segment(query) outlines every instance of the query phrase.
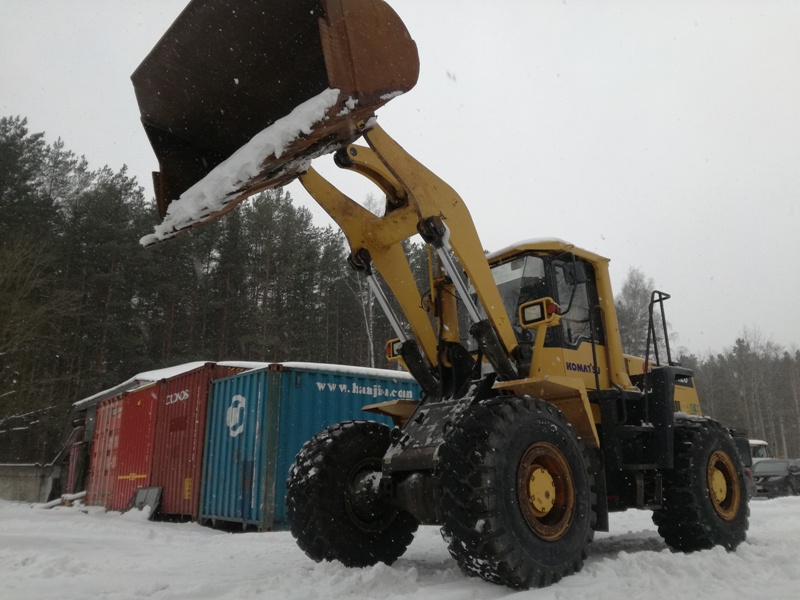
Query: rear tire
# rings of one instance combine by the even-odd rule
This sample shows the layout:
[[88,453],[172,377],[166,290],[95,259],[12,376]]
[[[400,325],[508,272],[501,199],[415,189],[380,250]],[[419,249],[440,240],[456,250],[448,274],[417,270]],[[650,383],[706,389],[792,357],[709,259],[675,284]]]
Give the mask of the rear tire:
[[675,550],[689,552],[711,548],[718,545],[732,551],[745,540],[748,527],[749,509],[742,465],[730,434],[717,421],[676,419],[675,428],[675,458],[674,469],[664,472],[663,508],[653,512],[653,520],[666,543]]
[[381,473],[381,461],[389,446],[389,428],[379,423],[364,421],[348,421],[331,426],[316,435],[303,446],[290,470],[287,486],[287,514],[292,533],[301,549],[316,562],[337,560],[349,567],[367,567],[382,562],[390,565],[403,554],[412,540],[418,524],[410,514],[383,501],[375,489]]
[[580,570],[593,537],[596,518],[596,496],[593,489],[594,479],[587,469],[583,446],[565,416],[552,404],[534,398],[504,396],[477,403],[462,413],[447,434],[440,450],[439,478],[443,488],[442,509],[443,522],[442,533],[449,545],[449,551],[465,574],[514,588],[544,587]]

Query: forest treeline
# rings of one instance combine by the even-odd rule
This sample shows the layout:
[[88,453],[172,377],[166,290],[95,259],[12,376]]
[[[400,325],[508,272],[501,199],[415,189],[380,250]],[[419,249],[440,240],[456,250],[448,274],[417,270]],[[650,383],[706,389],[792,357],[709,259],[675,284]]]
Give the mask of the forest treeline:
[[[340,231],[315,226],[308,209],[294,205],[286,192],[274,189],[239,207],[224,218],[146,250],[137,241],[152,230],[158,219],[152,202],[145,200],[144,189],[123,168],[90,170],[85,159],[67,149],[61,139],[48,145],[42,133],[29,133],[25,118],[0,118],[0,432],[26,428],[32,422],[50,443],[74,401],[121,382],[140,372],[195,360],[307,361],[387,367],[382,344],[393,335],[380,311],[364,309],[367,288],[346,263],[346,243]],[[37,439],[15,444],[20,459],[45,461],[55,448]],[[3,455],[0,441],[0,462],[17,457]]]
[[[716,419],[728,426],[745,432],[752,438],[766,440],[775,456],[800,457],[800,352],[797,348],[787,349],[767,339],[756,329],[744,327],[736,334],[732,328],[732,345],[722,350],[699,355],[672,342],[673,360],[693,370],[703,413]],[[623,284],[615,298],[623,343],[627,353],[645,357],[649,316],[648,309],[650,293],[657,286],[641,270],[633,268],[629,271]]]
[[[340,231],[314,225],[309,210],[293,204],[289,193],[272,189],[245,203],[221,219],[146,250],[137,241],[158,222],[154,207],[140,184],[123,169],[90,169],[85,159],[67,148],[61,140],[48,144],[43,133],[30,133],[23,117],[0,118],[0,461],[48,462],[55,453],[71,403],[118,383],[139,372],[196,360],[308,361],[390,368],[383,355],[384,342],[394,334],[363,283],[346,263],[347,245]],[[749,331],[719,354],[700,357],[684,352],[680,360],[695,370],[704,410],[726,424],[743,428],[794,456],[800,456],[800,352],[786,350]],[[639,270],[629,273],[617,301],[626,350],[636,355],[646,330],[646,306],[641,308],[641,290],[652,284]],[[418,246],[410,249],[416,272],[424,272],[424,250]]]

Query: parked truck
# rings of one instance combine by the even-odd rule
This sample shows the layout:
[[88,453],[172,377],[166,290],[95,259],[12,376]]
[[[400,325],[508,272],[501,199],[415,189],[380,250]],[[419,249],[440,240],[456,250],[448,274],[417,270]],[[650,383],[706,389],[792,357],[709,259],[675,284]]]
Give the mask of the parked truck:
[[[677,364],[670,353],[663,309],[667,294],[652,293],[647,356],[636,358],[623,353],[607,259],[560,239],[525,241],[487,256],[467,207],[455,190],[410,155],[377,122],[375,110],[415,85],[420,67],[416,46],[397,14],[383,0],[193,0],[132,76],[143,123],[161,165],[153,180],[163,223],[142,242],[152,244],[220,215],[253,194],[297,179],[343,230],[350,245],[350,264],[365,278],[390,321],[396,337],[387,344],[387,356],[402,363],[424,390],[422,401],[392,399],[366,408],[394,418],[394,428],[364,420],[337,424],[312,437],[298,454],[287,483],[288,518],[299,546],[314,560],[337,560],[351,567],[393,562],[404,553],[420,523],[440,525],[450,552],[464,573],[515,588],[543,587],[581,569],[595,531],[608,531],[610,512],[630,508],[650,509],[659,532],[670,547],[687,552],[719,546],[732,550],[745,539],[749,512],[741,462],[728,429],[701,414],[692,371]],[[385,215],[375,217],[312,168],[312,160],[331,153],[337,165],[370,179],[386,197]],[[430,248],[429,285],[415,283],[402,243],[418,234]]]

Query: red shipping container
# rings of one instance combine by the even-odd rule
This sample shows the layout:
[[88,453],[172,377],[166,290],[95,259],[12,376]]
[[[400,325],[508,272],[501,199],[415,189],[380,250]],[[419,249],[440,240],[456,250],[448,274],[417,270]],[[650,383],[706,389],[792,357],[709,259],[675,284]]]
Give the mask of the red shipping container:
[[119,433],[123,409],[122,396],[116,396],[98,403],[93,441],[91,462],[85,504],[103,506],[110,509],[116,477],[116,467],[119,443]]
[[134,494],[138,488],[150,486],[152,471],[158,392],[158,385],[153,384],[122,395],[123,415],[120,426],[115,477],[110,508],[114,510],[125,510],[130,507]]
[[66,493],[75,493],[74,490],[78,463],[80,442],[71,444],[69,454],[69,460],[66,485],[65,490]]
[[70,445],[69,456],[69,461],[66,485],[64,491],[69,494],[73,494],[84,490],[85,477],[84,476],[84,471],[86,464],[85,454],[88,443],[84,441],[80,441]]
[[158,403],[152,480],[150,485],[162,488],[160,509],[164,514],[188,516],[197,521],[199,511],[200,487],[205,436],[207,405],[211,381],[238,373],[247,369],[207,363],[201,367],[159,382]]

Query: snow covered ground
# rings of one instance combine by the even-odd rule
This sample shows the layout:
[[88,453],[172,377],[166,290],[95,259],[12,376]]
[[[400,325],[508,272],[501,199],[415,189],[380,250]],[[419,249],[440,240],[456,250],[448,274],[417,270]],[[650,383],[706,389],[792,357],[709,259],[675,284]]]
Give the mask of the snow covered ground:
[[338,564],[312,562],[298,549],[289,533],[226,533],[194,524],[155,523],[144,520],[142,514],[105,513],[102,509],[77,507],[44,508],[0,500],[0,600],[90,599],[264,599],[296,600],[349,598],[462,600],[512,597],[520,599],[608,599],[645,598],[649,600],[766,598],[771,599],[800,599],[800,497],[752,502],[749,540],[733,554],[717,549],[690,555],[672,553],[664,546],[646,512],[634,511],[612,515],[611,532],[598,534],[583,571],[547,589],[518,592],[462,576],[448,553],[436,527],[423,527],[405,555],[392,567],[381,565],[365,569],[348,569]]

